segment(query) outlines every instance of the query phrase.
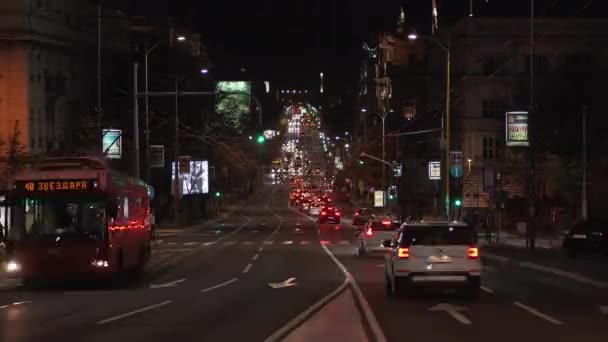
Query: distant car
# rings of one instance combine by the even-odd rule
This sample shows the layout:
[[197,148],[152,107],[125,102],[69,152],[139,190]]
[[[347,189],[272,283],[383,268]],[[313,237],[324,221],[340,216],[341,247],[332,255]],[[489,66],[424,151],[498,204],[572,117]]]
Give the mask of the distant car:
[[309,208],[308,210],[308,214],[312,216],[319,216],[321,212],[323,206],[322,203],[317,202],[313,202]]
[[309,200],[303,200],[301,204],[301,209],[303,212],[307,212],[309,209],[311,204]]
[[589,220],[575,224],[567,233],[563,240],[563,247],[567,255],[571,257],[575,257],[580,254],[593,253],[599,253],[608,254],[608,221]]
[[373,215],[371,210],[367,208],[359,208],[355,210],[353,221],[353,225],[362,225],[366,223],[371,219],[373,218]]
[[462,289],[471,297],[476,297],[480,296],[482,265],[480,259],[480,253],[476,243],[477,237],[473,228],[463,223],[405,223],[398,231],[393,240],[382,243],[392,251],[385,256],[385,287],[388,295],[395,295],[414,287],[437,286]]
[[334,223],[339,224],[341,221],[341,213],[338,208],[334,207],[324,207],[321,211],[318,219],[320,224],[327,223]]
[[384,218],[382,219],[372,219],[367,222],[360,231],[358,238],[358,244],[357,255],[362,256],[371,252],[381,252],[390,249],[382,243],[388,241],[394,238],[397,231],[400,228],[398,224],[394,224],[389,218]]

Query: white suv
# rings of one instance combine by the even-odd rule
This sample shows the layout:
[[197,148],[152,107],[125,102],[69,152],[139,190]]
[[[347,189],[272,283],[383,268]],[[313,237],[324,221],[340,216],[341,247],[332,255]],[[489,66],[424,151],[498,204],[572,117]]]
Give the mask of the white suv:
[[387,255],[385,261],[385,281],[387,294],[392,295],[396,294],[414,286],[438,286],[451,288],[464,288],[471,297],[478,297],[480,293],[482,267],[479,250],[476,244],[477,238],[473,228],[463,223],[454,222],[428,223],[407,223],[403,224],[393,240],[383,242],[392,249]]

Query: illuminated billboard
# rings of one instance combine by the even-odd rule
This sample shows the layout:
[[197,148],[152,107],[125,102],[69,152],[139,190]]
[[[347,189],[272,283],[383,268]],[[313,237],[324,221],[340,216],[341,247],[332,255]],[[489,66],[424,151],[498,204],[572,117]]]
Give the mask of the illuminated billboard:
[[216,91],[222,94],[218,95],[215,111],[222,116],[227,125],[239,131],[246,127],[250,118],[250,114],[251,98],[250,99],[251,86],[250,82],[244,81],[219,81],[216,85]]
[[506,132],[506,146],[529,146],[528,129],[528,112],[506,112],[506,122],[505,126]]
[[[179,174],[179,180],[180,193],[181,195],[198,194],[205,194],[209,193],[209,172],[208,161],[204,161],[190,160],[189,168],[189,172]],[[173,162],[172,173],[172,184],[174,184],[176,167],[175,162]]]
[[103,134],[102,141],[102,152],[107,158],[112,159],[120,159],[122,156],[122,131],[118,129],[104,129],[102,133]]

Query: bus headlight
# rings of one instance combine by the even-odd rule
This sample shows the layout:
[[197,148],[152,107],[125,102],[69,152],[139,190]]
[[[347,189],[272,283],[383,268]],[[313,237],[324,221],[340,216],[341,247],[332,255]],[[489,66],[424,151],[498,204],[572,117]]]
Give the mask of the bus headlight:
[[20,271],[21,270],[21,266],[18,262],[14,260],[9,260],[5,265],[5,271],[8,273],[16,273]]
[[109,261],[96,259],[91,261],[91,265],[98,268],[106,268],[109,266],[108,262]]

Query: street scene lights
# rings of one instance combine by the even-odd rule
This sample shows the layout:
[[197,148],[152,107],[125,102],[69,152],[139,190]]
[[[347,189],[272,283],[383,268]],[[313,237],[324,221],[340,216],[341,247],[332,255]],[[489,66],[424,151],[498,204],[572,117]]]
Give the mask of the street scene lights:
[[210,71],[208,69],[204,68],[202,69],[201,70],[202,75],[203,74],[206,74]]
[[182,35],[178,36],[176,39],[179,41],[185,41],[186,39],[186,37]]

